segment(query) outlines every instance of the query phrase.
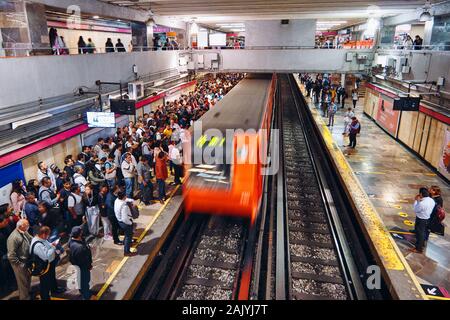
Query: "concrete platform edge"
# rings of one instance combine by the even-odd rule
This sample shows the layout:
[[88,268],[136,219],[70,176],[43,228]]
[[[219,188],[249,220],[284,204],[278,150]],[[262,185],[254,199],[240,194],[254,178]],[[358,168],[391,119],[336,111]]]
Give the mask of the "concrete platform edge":
[[[141,282],[145,276],[151,264],[165,241],[172,230],[182,211],[183,205],[183,199],[181,195],[176,195],[169,201],[163,211],[164,213],[157,217],[152,226],[144,235],[137,249],[138,255],[131,258],[124,257],[125,260],[114,278],[109,285],[108,289],[101,296],[98,300],[131,300],[136,292]],[[155,229],[160,231],[156,233],[151,231]]]

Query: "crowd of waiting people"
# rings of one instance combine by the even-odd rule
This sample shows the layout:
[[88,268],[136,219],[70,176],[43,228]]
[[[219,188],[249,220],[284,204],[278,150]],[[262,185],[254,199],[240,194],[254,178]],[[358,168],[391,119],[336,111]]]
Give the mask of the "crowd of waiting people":
[[[339,107],[343,109],[345,108],[345,101],[348,96],[348,94],[344,86],[340,83],[337,85],[332,83],[328,77],[320,75],[316,75],[315,80],[311,75],[305,74],[300,76],[301,83],[304,84],[306,92],[306,96],[311,98],[320,108],[323,116],[328,118],[328,122],[327,126],[334,126],[334,119]],[[357,78],[356,88],[352,89],[351,96],[353,108],[349,107],[345,114],[343,135],[350,137],[348,147],[352,148],[356,148],[356,138],[361,129],[361,125],[358,120],[353,111],[356,108],[359,98],[358,94],[359,82]]]
[[[80,155],[66,155],[62,171],[54,164],[49,165],[43,161],[37,163],[36,177],[26,184],[21,180],[14,181],[10,198],[11,203],[0,206],[0,254],[1,259],[0,286],[9,287],[17,285],[21,299],[29,299],[31,277],[26,265],[29,258],[37,256],[48,263],[48,271],[40,276],[40,299],[49,299],[51,295],[65,290],[57,287],[55,270],[64,249],[59,239],[69,239],[70,261],[81,269],[81,294],[84,299],[90,299],[89,281],[92,258],[85,239],[99,237],[124,247],[124,255],[131,256],[135,254],[132,249],[133,220],[137,199],[147,205],[158,201],[164,203],[167,197],[166,187],[169,171],[174,177],[174,184],[181,184],[183,143],[188,141],[188,130],[192,124],[213,106],[242,79],[243,74],[220,74],[215,78],[206,78],[198,83],[194,91],[145,114],[136,121],[118,129],[114,136],[102,138],[93,146],[83,146]],[[122,242],[119,237],[120,233],[125,236]],[[154,189],[155,182],[157,186],[157,198]]]

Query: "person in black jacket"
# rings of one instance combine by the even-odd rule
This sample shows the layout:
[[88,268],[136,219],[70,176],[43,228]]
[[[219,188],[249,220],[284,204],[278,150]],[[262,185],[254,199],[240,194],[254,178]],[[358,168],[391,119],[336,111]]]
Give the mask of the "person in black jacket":
[[115,52],[114,44],[113,43],[111,39],[112,38],[108,38],[105,44],[105,51],[106,53],[110,53]]
[[74,266],[78,266],[80,269],[80,292],[84,300],[90,300],[92,294],[90,290],[89,285],[91,275],[90,272],[92,269],[92,255],[91,250],[89,246],[82,238],[82,228],[78,226],[72,227],[71,235],[71,239],[69,243],[70,253],[70,261]]
[[51,232],[51,237],[57,237],[62,230],[61,225],[62,227],[62,219],[61,215],[60,215],[50,208],[48,204],[44,201],[40,201],[38,204],[38,208],[40,215],[39,225],[42,227],[42,226],[46,226],[50,228]]

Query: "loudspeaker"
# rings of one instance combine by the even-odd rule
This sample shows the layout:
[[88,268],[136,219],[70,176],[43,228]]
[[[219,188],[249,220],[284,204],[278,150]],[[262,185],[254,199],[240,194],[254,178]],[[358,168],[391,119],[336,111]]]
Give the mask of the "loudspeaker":
[[110,110],[115,113],[125,115],[135,115],[136,113],[136,101],[134,100],[113,99],[112,99],[110,99]]

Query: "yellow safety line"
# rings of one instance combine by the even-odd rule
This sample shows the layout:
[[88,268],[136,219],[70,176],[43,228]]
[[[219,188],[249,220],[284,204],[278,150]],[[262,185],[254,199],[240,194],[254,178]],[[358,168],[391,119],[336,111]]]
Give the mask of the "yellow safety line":
[[[134,249],[139,244],[156,221],[166,207],[167,205],[175,194],[178,189],[179,189],[180,185],[177,185],[170,195],[168,199],[164,204],[158,211],[150,223],[149,223],[136,242],[133,247]],[[128,259],[129,257],[125,256],[117,267],[107,280],[101,289],[96,295],[97,299],[98,301],[104,293],[108,288],[119,272]],[[184,180],[183,178],[182,181]]]
[[441,297],[437,296],[428,295],[426,296],[430,299],[443,300],[450,300],[450,298],[445,297]]

